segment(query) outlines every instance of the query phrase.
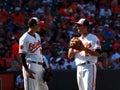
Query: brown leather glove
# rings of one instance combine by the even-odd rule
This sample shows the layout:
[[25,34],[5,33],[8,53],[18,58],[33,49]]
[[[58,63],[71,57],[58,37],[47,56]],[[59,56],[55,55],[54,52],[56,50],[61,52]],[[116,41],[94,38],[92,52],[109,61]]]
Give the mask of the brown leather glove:
[[79,37],[73,37],[70,42],[70,43],[69,47],[77,50],[81,50],[82,48],[83,47],[84,47],[80,39],[77,38]]
[[47,82],[49,82],[53,79],[53,75],[51,70],[49,69],[45,69],[44,75],[43,76],[43,80]]

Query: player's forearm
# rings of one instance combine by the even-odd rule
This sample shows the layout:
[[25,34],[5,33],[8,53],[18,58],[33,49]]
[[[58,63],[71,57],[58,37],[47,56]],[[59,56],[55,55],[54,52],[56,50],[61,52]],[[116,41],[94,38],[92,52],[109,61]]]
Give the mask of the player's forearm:
[[89,48],[84,48],[84,51],[88,53],[93,56],[99,57],[100,55],[97,51],[88,49]]
[[74,57],[74,52],[72,48],[69,48],[68,53],[68,58],[70,59]]
[[20,56],[22,60],[22,63],[26,71],[28,68],[28,67],[26,63],[25,56],[25,54],[21,53]]

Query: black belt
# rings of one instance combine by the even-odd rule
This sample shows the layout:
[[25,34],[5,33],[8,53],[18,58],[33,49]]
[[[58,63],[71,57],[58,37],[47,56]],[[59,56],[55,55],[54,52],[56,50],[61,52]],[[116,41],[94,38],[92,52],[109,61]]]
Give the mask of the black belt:
[[38,64],[40,65],[43,65],[43,63],[41,62],[32,61],[28,61],[26,62]]
[[80,65],[90,64],[90,61],[86,61],[86,62],[79,64],[78,63],[78,67]]

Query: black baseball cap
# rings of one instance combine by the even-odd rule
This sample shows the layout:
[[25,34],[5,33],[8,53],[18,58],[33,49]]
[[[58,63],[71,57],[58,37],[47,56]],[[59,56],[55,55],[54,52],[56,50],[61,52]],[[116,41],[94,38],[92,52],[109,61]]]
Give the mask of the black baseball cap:
[[39,24],[40,25],[44,24],[44,21],[40,21],[37,17],[31,17],[28,21],[28,26],[31,27],[32,27]]
[[89,26],[89,23],[86,18],[81,18],[81,20],[80,18],[78,22],[73,22],[76,24],[80,26]]

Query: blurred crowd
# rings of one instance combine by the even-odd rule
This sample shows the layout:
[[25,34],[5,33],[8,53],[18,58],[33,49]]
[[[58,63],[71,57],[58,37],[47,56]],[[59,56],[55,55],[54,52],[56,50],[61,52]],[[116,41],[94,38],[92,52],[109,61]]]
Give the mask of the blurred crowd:
[[0,0],[0,70],[5,71],[3,70],[9,71],[13,70],[14,71],[21,70],[21,63],[18,52],[18,46],[19,48],[18,42],[21,35],[25,32],[26,32],[28,27],[27,24],[28,19],[33,16],[37,16],[40,19],[45,21],[45,23],[43,24],[40,32],[38,32],[40,35],[42,40],[43,50],[43,54],[46,58],[52,70],[69,70],[74,69],[76,68],[74,60],[74,58],[70,61],[67,57],[67,51],[69,46],[69,42],[72,37],[77,35],[78,37],[79,35],[77,32],[76,27],[73,23],[78,20],[82,17],[86,17],[89,22],[90,26],[90,32],[96,34],[99,38],[101,43],[102,49],[102,53],[97,64],[98,68],[101,69],[119,69],[120,67],[120,1],[118,0]]

